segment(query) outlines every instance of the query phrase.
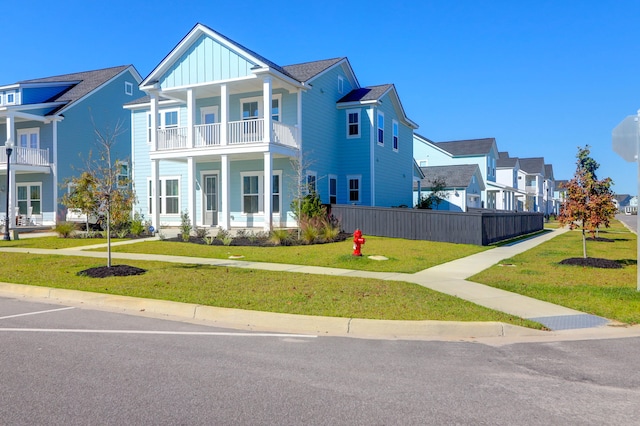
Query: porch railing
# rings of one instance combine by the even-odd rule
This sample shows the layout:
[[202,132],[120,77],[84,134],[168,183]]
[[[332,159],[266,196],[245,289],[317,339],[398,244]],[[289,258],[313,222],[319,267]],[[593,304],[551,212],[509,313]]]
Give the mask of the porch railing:
[[170,128],[159,129],[157,134],[158,138],[158,149],[163,150],[182,149],[187,147],[187,127],[176,127]]
[[221,123],[215,123],[213,124],[206,124],[198,125],[194,126],[195,140],[194,144],[196,147],[209,146],[220,145],[220,131]]
[[237,144],[261,142],[263,141],[264,129],[264,120],[260,119],[251,119],[253,120],[248,120],[229,122],[229,144]]
[[[228,122],[227,133],[228,145],[239,145],[253,143],[264,143],[264,119],[247,120]],[[176,128],[158,129],[158,150],[167,150],[184,149],[188,147],[188,127],[177,127]],[[194,140],[193,147],[204,147],[225,145],[221,137],[222,123],[193,125]],[[298,127],[274,121],[271,136],[271,140],[265,143],[277,143],[296,148],[299,144]]]
[[[41,149],[22,147],[14,147],[11,157],[11,164],[40,166],[46,166],[50,165],[49,156],[49,149]],[[6,165],[7,160],[6,151],[3,146],[0,146],[0,165]]]

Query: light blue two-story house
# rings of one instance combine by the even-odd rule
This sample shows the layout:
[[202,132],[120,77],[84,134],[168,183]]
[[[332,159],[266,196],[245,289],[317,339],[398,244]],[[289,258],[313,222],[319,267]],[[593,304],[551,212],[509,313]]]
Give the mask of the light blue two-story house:
[[[21,81],[0,87],[0,137],[5,138],[5,146],[0,146],[0,186],[0,211],[4,219],[7,209],[5,199],[9,190],[9,206],[10,228],[20,225],[54,225],[58,219],[64,220],[63,207],[59,205],[65,180],[82,172],[90,150],[96,151],[96,131],[106,135],[114,130],[119,123],[123,132],[114,141],[114,155],[123,160],[130,156],[130,114],[122,109],[122,105],[142,95],[138,88],[141,78],[134,66],[128,65],[103,69]],[[9,189],[6,184],[7,174],[6,145],[13,146],[9,170]]]
[[286,66],[280,66],[206,26],[198,23],[139,85],[147,96],[124,106],[131,112],[133,127],[133,176],[138,202],[136,208],[149,217],[155,227],[179,225],[182,213],[187,212],[193,225],[266,229],[295,226],[290,206],[292,200],[302,192],[316,191],[323,203],[381,206],[411,205],[412,199],[413,161],[412,136],[417,125],[406,116],[393,84],[361,87],[348,60],[344,57]]

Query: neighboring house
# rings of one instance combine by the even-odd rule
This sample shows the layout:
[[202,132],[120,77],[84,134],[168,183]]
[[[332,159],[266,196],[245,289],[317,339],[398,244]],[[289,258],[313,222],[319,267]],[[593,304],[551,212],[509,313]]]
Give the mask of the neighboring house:
[[386,206],[410,205],[414,173],[412,137],[417,125],[407,118],[393,84],[362,87],[346,57],[285,66],[280,66],[204,25],[197,24],[139,85],[147,96],[126,105],[133,123],[133,176],[138,202],[136,209],[149,216],[154,226],[180,224],[182,212],[188,212],[193,226],[247,227],[266,228],[296,226],[289,204],[301,192],[316,191],[323,203]]
[[543,196],[545,189],[544,185],[545,175],[545,167],[544,158],[540,157],[532,158],[519,158],[520,167],[524,174],[523,178],[520,181],[524,180],[524,188],[519,186],[520,189],[524,189],[526,193],[526,201],[524,201],[524,210],[534,212],[540,212],[545,213],[544,196]]
[[558,207],[555,213],[558,214],[560,213],[560,208],[567,198],[567,190],[569,182],[568,180],[556,180],[555,183],[554,194],[553,196],[554,202]]
[[555,191],[555,180],[553,172],[553,166],[550,164],[545,164],[544,167],[545,172],[544,176],[543,189],[543,208],[542,212],[546,215],[557,214],[559,211],[559,204],[556,203],[553,196]]
[[510,190],[504,192],[497,200],[498,209],[503,210],[523,210],[522,206],[518,204],[518,199],[525,197],[525,191],[518,189],[518,179],[520,175],[520,168],[519,159],[514,157],[510,157],[508,152],[500,152],[499,157],[496,163],[496,182],[503,185]]
[[[61,212],[59,187],[70,177],[79,174],[85,163],[89,150],[95,150],[96,131],[106,133],[120,123],[124,131],[117,139],[114,152],[121,160],[130,157],[130,115],[121,108],[123,104],[142,95],[138,88],[141,78],[135,68],[130,65],[22,81],[0,87],[0,131],[14,147],[11,157],[9,199],[10,226],[21,225],[54,225]],[[6,179],[7,163],[6,150],[0,146],[0,170],[5,172],[1,178],[2,199],[6,197]],[[2,217],[6,214],[5,203],[1,202]]]
[[420,167],[425,167],[449,165],[477,164],[480,170],[485,187],[481,194],[481,207],[486,208],[511,210],[510,200],[514,200],[514,188],[496,181],[497,169],[497,161],[499,154],[495,138],[489,138],[441,142],[434,142],[425,137],[414,133],[414,158]]
[[466,212],[468,208],[481,208],[481,194],[485,189],[485,185],[479,168],[477,164],[466,164],[462,165],[420,167],[424,176],[419,183],[414,184],[414,205],[417,204],[421,196],[424,197],[429,196],[435,181],[439,180],[443,180],[446,184],[443,191],[447,196],[438,204],[433,204],[432,209]]
[[613,201],[618,211],[624,211],[626,206],[627,207],[631,205],[630,204],[632,198],[630,194],[618,194],[614,195]]

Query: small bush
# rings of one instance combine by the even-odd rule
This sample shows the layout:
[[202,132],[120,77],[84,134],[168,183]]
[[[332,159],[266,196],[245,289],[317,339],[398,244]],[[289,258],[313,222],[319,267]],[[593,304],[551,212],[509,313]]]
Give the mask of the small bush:
[[318,228],[317,228],[313,226],[308,226],[304,228],[303,227],[301,234],[301,239],[304,243],[309,244],[313,243],[317,238],[318,238],[319,234]]
[[340,233],[340,229],[337,227],[330,225],[332,224],[327,223],[322,229],[321,234],[322,239],[327,242],[331,242],[335,241]]
[[285,229],[276,229],[271,232],[269,239],[270,242],[275,245],[285,245],[288,240],[289,242],[289,240],[291,236],[289,231]]
[[213,242],[217,239],[213,236],[211,236],[207,235],[202,238],[206,245],[213,245]]
[[145,233],[148,226],[147,222],[144,219],[144,215],[139,212],[135,212],[130,224],[130,231],[132,235],[136,236],[140,236]]
[[75,229],[75,224],[71,222],[60,222],[56,224],[54,228],[54,232],[56,232],[60,238],[69,238],[72,234]]
[[187,243],[189,240],[192,229],[191,221],[189,215],[190,214],[186,211],[185,211],[181,213],[181,222],[180,227],[182,240]]
[[209,232],[209,228],[205,227],[198,227],[196,228],[195,229],[195,237],[199,239],[203,239],[208,236]]
[[223,244],[226,246],[230,246],[233,241],[233,238],[231,236],[227,236],[223,238],[222,237]]
[[222,241],[224,241],[225,238],[229,238],[230,236],[230,235],[229,231],[226,230],[221,227],[218,227],[217,231],[216,238]]

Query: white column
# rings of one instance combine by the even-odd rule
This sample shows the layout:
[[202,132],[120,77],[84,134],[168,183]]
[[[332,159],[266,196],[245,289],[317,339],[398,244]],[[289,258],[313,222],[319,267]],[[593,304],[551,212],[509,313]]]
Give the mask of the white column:
[[272,173],[273,175],[272,166],[272,156],[270,152],[264,152],[264,190],[263,194],[264,226],[265,231],[270,231],[272,228]]
[[220,225],[223,229],[228,230],[231,228],[230,217],[230,167],[228,155],[224,154],[221,157],[221,170],[220,183],[221,193],[219,209],[221,213]]
[[263,99],[264,129],[263,142],[268,143],[271,141],[272,133],[272,81],[271,77],[264,77],[263,82]]
[[150,196],[151,200],[151,212],[152,210],[151,219],[152,225],[158,232],[159,230],[160,223],[159,206],[158,192],[159,168],[159,160],[151,160],[151,192]]
[[228,105],[229,104],[228,89],[226,84],[222,84],[220,87],[221,93],[220,127],[221,146],[222,145],[227,145],[228,143],[229,112]]
[[[58,208],[58,175],[57,171],[58,159],[57,124],[57,120],[52,121],[52,163],[51,168],[53,184],[53,221],[57,224]],[[44,220],[44,214],[43,207],[41,204],[41,212],[43,215]]]
[[[8,228],[11,229],[15,227],[15,214],[14,210],[15,202],[15,168],[10,166],[9,179],[9,187],[5,189],[9,192],[9,200],[7,208],[7,211],[9,219],[9,223]],[[5,148],[7,144],[11,144],[14,146],[12,155],[9,160],[11,164],[15,164],[16,149],[17,147],[14,140],[15,126],[15,118],[12,114],[8,114],[6,121],[6,134],[7,138],[5,144]]]
[[[157,151],[158,144],[157,143],[158,116],[158,96],[157,92],[150,92],[150,125],[151,129],[150,142],[150,151]],[[155,188],[155,182],[154,185]]]
[[194,145],[194,126],[196,122],[195,118],[196,112],[196,108],[195,97],[192,89],[188,89],[187,92],[187,148],[192,148]]
[[188,197],[188,210],[190,217],[191,221],[191,225],[195,228],[196,224],[196,218],[197,214],[196,209],[196,197],[195,184],[196,180],[195,171],[195,162],[193,157],[187,157],[187,175]]

